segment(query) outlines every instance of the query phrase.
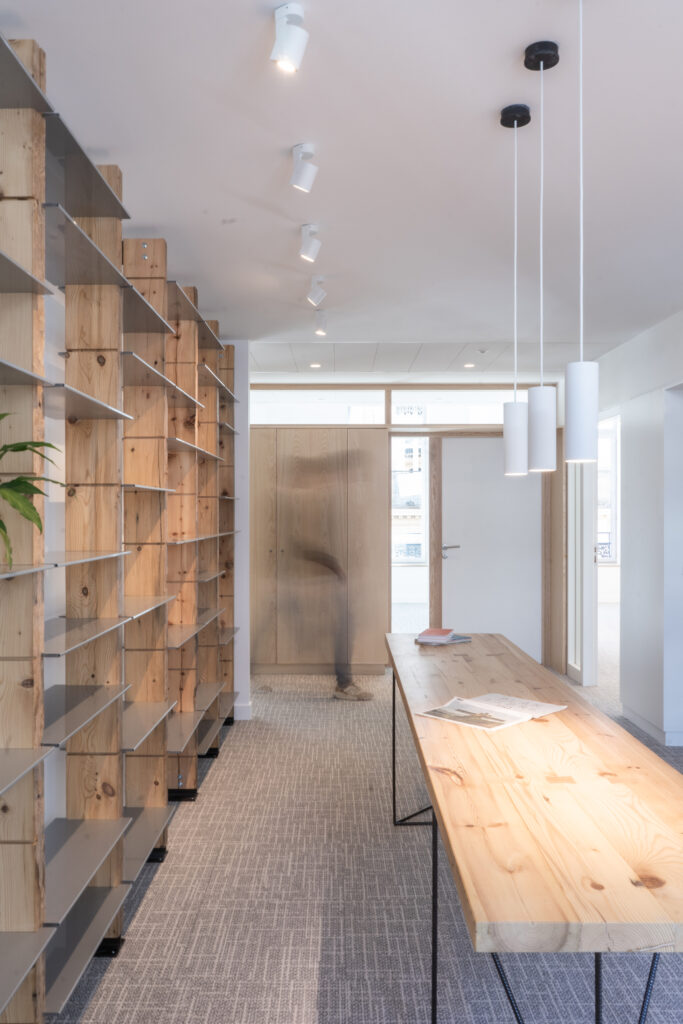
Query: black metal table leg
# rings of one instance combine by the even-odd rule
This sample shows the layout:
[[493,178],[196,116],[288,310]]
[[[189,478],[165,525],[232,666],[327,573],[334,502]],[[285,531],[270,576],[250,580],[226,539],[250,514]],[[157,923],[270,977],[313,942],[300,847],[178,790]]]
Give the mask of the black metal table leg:
[[525,1024],[524,1020],[518,1006],[502,963],[497,953],[492,953],[491,955],[495,965],[509,1003],[514,1015],[517,1024]]
[[431,994],[431,1024],[437,1024],[438,971],[438,829],[435,812],[432,810],[432,933]]
[[658,965],[659,964],[660,954],[654,954],[651,963],[639,1019],[639,1024],[645,1024],[647,1017]]
[[595,1000],[595,1024],[602,1024],[603,1020],[603,998],[602,975],[602,953],[596,953],[594,957],[594,978]]
[[414,821],[414,819],[427,812],[431,809],[431,804],[399,819],[397,816],[396,771],[396,679],[395,672],[392,672],[392,801],[393,823],[395,827],[404,826],[427,826],[431,823],[427,821]]

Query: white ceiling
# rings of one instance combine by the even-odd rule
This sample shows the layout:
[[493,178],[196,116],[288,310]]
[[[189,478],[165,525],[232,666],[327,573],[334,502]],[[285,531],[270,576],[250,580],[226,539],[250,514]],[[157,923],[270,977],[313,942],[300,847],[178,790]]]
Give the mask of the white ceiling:
[[[536,114],[539,77],[521,66],[525,44],[546,37],[560,43],[561,61],[546,80],[547,146],[546,327],[548,371],[555,373],[573,355],[577,323],[577,0],[479,0],[467,4],[433,0],[311,0],[304,5],[311,40],[299,75],[285,77],[269,60],[276,0],[163,0],[58,0],[0,1],[0,29],[7,37],[34,36],[47,51],[48,96],[97,162],[117,162],[124,170],[124,200],[133,218],[125,230],[128,235],[162,235],[168,239],[170,273],[198,286],[204,314],[220,319],[222,336],[254,340],[252,368],[258,380],[307,370],[311,361],[324,362],[323,372],[386,377],[466,374],[459,362],[475,361],[474,375],[502,377],[511,370],[511,133],[498,126],[498,109],[509,102],[528,102]],[[683,6],[676,0],[585,0],[587,341],[593,357],[683,307],[683,64],[678,53],[683,32]],[[533,371],[537,331],[537,184],[538,120],[520,133],[521,217],[520,307],[521,367]],[[300,224],[319,221],[323,247],[314,272],[326,275],[329,338],[315,344],[312,310],[305,301],[312,268],[297,257]],[[290,146],[303,140],[317,143],[320,173],[310,196],[289,188]]]

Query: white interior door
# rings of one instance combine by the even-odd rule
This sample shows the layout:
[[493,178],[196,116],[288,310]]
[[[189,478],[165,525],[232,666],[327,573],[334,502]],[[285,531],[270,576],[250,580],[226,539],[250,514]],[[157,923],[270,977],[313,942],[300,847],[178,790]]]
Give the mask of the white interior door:
[[502,633],[535,659],[541,660],[541,622],[541,474],[531,474],[527,477],[505,477],[503,470],[503,438],[445,438],[442,449],[442,541],[444,546],[443,575],[443,625],[465,633]]

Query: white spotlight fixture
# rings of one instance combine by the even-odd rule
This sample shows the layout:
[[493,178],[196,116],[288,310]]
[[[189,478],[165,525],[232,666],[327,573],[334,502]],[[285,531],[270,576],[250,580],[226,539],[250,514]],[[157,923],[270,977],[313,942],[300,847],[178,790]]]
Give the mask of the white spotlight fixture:
[[293,187],[306,193],[310,192],[318,172],[319,167],[311,162],[315,152],[315,145],[311,143],[296,144],[292,149],[293,167],[290,183]]
[[514,401],[504,403],[503,411],[504,417],[504,472],[506,476],[526,476],[528,472],[528,407],[526,403],[518,401],[517,393],[518,377],[518,128],[526,126],[530,121],[529,107],[522,104],[514,104],[504,108],[501,112],[500,122],[502,126],[514,129],[514,144],[513,263],[513,331],[514,353]]
[[579,0],[579,361],[568,364],[565,373],[565,458],[567,462],[596,462],[598,455],[599,370],[597,362],[584,362],[584,165],[583,142],[583,1]]
[[322,287],[323,277],[319,276],[313,276],[311,280],[311,287],[307,296],[307,301],[315,307],[319,307],[326,297],[327,293]]
[[327,337],[327,313],[323,310],[316,310],[315,317],[315,335],[322,337]]
[[556,43],[542,40],[526,47],[524,64],[526,68],[540,72],[540,178],[539,201],[539,320],[540,366],[540,385],[528,390],[528,472],[552,472],[556,470],[556,444],[557,421],[556,388],[544,385],[543,351],[544,347],[544,253],[543,249],[544,233],[544,71],[557,65],[559,61],[559,49]]
[[307,224],[301,226],[301,244],[299,252],[299,256],[307,262],[314,263],[319,253],[322,244],[320,240],[317,236],[319,229],[319,225]]
[[275,42],[270,59],[276,62],[278,67],[285,72],[293,73],[299,70],[305,52],[309,37],[309,33],[303,28],[303,6],[298,3],[286,3],[276,8],[274,12],[275,24]]

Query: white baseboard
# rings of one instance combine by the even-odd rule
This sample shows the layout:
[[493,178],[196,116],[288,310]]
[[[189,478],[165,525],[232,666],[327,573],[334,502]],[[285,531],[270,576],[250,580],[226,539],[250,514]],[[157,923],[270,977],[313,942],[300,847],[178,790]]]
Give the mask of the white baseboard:
[[234,707],[234,719],[237,721],[247,721],[251,719],[252,715],[252,709],[251,700],[247,703],[237,703]]
[[[663,745],[671,745],[671,741],[667,742],[667,734],[662,730],[625,705],[623,705],[623,713],[626,718],[645,732],[659,743]],[[669,732],[668,736],[677,735]]]

